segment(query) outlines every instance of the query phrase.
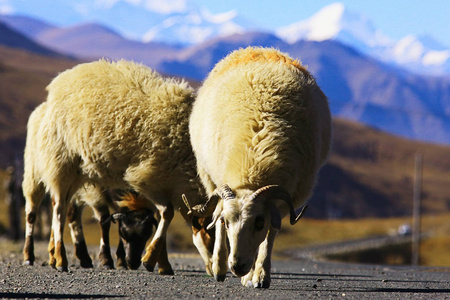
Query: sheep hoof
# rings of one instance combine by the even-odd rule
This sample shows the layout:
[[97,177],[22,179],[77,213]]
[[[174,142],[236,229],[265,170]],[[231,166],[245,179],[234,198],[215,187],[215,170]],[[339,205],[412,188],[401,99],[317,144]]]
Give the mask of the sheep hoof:
[[60,272],[68,272],[68,267],[66,266],[58,266],[60,267],[56,267],[56,270]]
[[115,269],[113,265],[112,266],[108,264],[109,265],[102,265],[101,268],[105,270],[114,270]]
[[166,269],[161,269],[160,267],[159,272],[159,274],[162,275],[174,275],[174,270],[173,272],[172,268]]
[[114,269],[114,263],[111,261],[106,261],[108,262],[104,262],[101,264],[101,268],[105,269],[110,270]]
[[24,261],[23,264],[25,266],[33,266],[34,262],[33,264],[33,261],[27,260],[28,261]]
[[223,282],[225,280],[226,276],[226,274],[218,274],[214,276],[216,280],[216,281],[221,282]]
[[80,266],[83,268],[92,268],[94,267],[91,260],[89,263],[89,261],[87,262],[80,262]]
[[129,267],[125,264],[117,264],[117,270],[127,270],[128,268]]
[[146,271],[153,272],[155,266],[153,265],[151,265],[147,262],[143,262],[144,267],[148,270]]
[[270,281],[265,281],[261,282],[257,282],[253,284],[253,287],[256,288],[269,288],[270,286]]

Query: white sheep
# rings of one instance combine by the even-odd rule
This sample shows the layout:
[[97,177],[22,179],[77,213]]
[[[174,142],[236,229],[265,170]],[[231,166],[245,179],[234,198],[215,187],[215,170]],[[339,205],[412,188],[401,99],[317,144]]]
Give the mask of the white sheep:
[[39,126],[29,126],[25,152],[25,172],[23,186],[26,203],[26,239],[24,251],[24,264],[32,264],[34,260],[32,235],[36,210],[46,190],[50,193],[54,202],[52,226],[54,245],[50,252],[54,259],[54,266],[59,270],[67,270],[67,261],[63,241],[63,232],[68,202],[77,191],[91,185],[105,190],[112,189],[134,190],[152,202],[159,212],[160,218],[157,229],[142,258],[143,265],[151,272],[158,261],[160,274],[173,274],[172,267],[166,258],[160,255],[166,251],[166,232],[176,208],[185,214],[187,210],[180,195],[185,194],[197,204],[205,202],[204,190],[196,175],[196,162],[189,142],[188,121],[194,98],[193,91],[187,83],[164,78],[143,65],[125,61],[111,62],[101,60],[96,62],[81,64],[58,75],[47,88],[48,94],[47,100],[31,115],[30,119],[39,118],[43,120]]
[[[121,267],[134,269],[140,266],[140,256],[145,247],[146,241],[151,237],[153,226],[156,222],[151,204],[143,199],[128,192],[118,199],[112,200],[111,192],[103,190],[97,186],[89,185],[78,190],[69,203],[67,217],[72,238],[75,248],[75,253],[80,261],[80,265],[85,268],[94,267],[86,246],[81,220],[83,208],[88,205],[93,209],[94,215],[101,225],[101,235],[99,257],[101,266],[113,269],[114,265],[110,250],[109,236],[110,222],[119,219],[119,245],[117,250],[118,266]],[[29,119],[28,126],[27,147],[25,153],[26,165],[30,167],[39,162],[34,157],[40,153],[33,148],[39,144],[40,136],[38,132],[44,119],[48,105],[43,102],[32,114]],[[24,249],[25,264],[32,265],[34,261],[33,244],[34,222],[27,222],[28,232]],[[42,190],[38,189],[39,194],[31,201],[27,201],[27,209],[37,210],[42,199],[41,194]],[[53,230],[51,232],[49,247],[50,259],[50,265],[55,266]],[[31,213],[26,216],[31,220],[35,220],[35,214]],[[111,218],[110,208],[115,212]],[[125,217],[128,222],[121,222]]]
[[[210,73],[200,89],[190,117],[190,133],[192,146],[197,159],[199,174],[209,196],[219,192],[223,200],[219,202],[207,202],[203,209],[212,203],[216,208],[214,215],[217,235],[223,235],[224,229],[229,240],[230,251],[228,264],[232,272],[241,278],[242,285],[267,288],[270,284],[271,253],[275,236],[281,225],[281,218],[290,212],[292,225],[299,219],[294,209],[303,206],[310,195],[316,180],[317,172],[326,160],[330,148],[331,120],[327,99],[310,74],[299,62],[274,49],[250,48],[236,50],[219,62]],[[213,264],[223,265],[226,257],[213,257]],[[223,242],[218,252],[227,253]]]

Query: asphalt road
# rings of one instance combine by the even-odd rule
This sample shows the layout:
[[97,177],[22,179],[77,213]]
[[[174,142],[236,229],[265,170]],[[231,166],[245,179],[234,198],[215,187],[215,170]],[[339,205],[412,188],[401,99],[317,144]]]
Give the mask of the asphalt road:
[[229,274],[224,282],[218,282],[205,274],[203,263],[197,254],[171,254],[170,258],[176,274],[172,276],[163,276],[148,272],[142,267],[135,271],[121,270],[105,270],[100,268],[88,269],[81,269],[73,258],[70,244],[67,245],[70,265],[69,272],[61,273],[46,265],[47,256],[44,243],[38,243],[36,248],[37,260],[35,266],[31,267],[22,266],[21,244],[13,244],[0,238],[0,298],[89,299],[197,299],[201,298],[212,299],[363,299],[450,299],[450,268],[437,268],[407,267],[319,262],[303,259],[286,259],[273,261],[272,270],[272,283],[269,289],[254,289],[241,286],[239,279]]

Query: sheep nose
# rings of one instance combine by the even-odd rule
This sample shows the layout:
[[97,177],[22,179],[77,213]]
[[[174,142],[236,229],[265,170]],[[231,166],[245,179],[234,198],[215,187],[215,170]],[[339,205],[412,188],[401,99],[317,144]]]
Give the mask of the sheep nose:
[[237,276],[240,277],[246,275],[250,270],[249,266],[248,264],[237,261],[237,262],[231,265],[230,268],[233,273]]
[[127,264],[129,269],[134,270],[138,269],[140,267],[141,261],[139,260],[127,260]]

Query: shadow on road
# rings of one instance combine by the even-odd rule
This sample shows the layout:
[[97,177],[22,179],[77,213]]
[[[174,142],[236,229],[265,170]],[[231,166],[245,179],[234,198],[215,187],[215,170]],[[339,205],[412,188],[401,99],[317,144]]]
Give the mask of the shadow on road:
[[49,294],[27,293],[0,293],[0,298],[5,299],[90,299],[97,298],[95,299],[114,298],[119,298],[125,296],[119,295],[109,295],[87,294]]

